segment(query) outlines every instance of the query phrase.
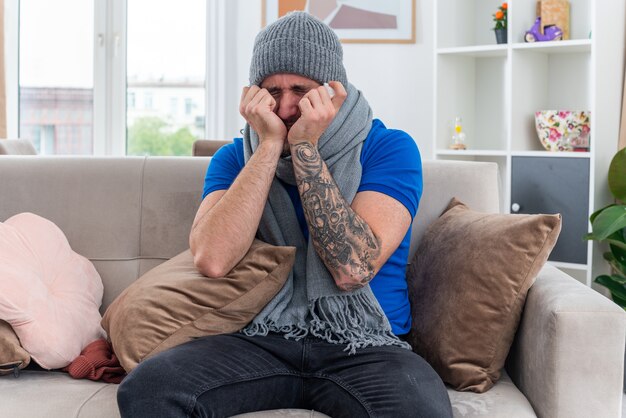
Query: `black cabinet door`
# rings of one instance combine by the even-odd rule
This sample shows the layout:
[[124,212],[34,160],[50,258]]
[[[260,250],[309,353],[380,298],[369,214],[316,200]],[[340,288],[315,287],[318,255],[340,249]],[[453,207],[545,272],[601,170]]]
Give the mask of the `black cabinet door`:
[[512,157],[511,190],[511,213],[522,213],[531,214],[542,213],[546,214],[561,213],[562,217],[562,229],[558,240],[549,258],[553,261],[587,264],[587,241],[583,241],[582,237],[588,230],[589,184],[589,158],[533,157]]

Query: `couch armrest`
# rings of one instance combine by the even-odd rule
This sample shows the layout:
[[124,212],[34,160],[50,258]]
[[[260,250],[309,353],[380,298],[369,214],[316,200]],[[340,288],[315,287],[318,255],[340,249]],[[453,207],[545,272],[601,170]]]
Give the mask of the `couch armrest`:
[[507,361],[507,369],[513,381],[526,396],[539,417],[621,417],[621,410],[626,328],[626,312],[605,297],[552,266],[546,265],[529,291],[518,331]]

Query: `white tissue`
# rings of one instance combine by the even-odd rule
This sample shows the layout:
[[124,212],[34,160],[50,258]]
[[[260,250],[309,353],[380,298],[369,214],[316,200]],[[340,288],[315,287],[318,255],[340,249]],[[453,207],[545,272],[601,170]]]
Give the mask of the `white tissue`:
[[333,98],[335,94],[335,92],[333,88],[329,86],[328,82],[323,84],[327,90],[331,98]]

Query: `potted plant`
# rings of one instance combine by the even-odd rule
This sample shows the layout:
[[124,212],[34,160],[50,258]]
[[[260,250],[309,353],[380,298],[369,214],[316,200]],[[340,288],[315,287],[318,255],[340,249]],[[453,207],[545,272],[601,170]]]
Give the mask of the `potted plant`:
[[595,278],[595,282],[607,288],[610,292],[614,302],[626,310],[626,203],[626,156],[626,148],[617,152],[613,158],[609,167],[608,180],[610,190],[617,201],[593,213],[590,217],[592,225],[592,232],[586,235],[585,239],[608,243],[610,251],[603,254],[613,270],[610,275],[601,275]]
[[496,36],[496,40],[498,44],[507,43],[507,14],[508,6],[507,2],[503,2],[499,7],[497,11],[492,15],[495,23],[494,29]]

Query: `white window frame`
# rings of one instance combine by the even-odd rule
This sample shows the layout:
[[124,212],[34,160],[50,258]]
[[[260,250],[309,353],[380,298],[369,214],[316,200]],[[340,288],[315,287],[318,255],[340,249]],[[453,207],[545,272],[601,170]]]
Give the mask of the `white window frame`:
[[[93,155],[126,156],[126,117],[127,111],[126,60],[127,46],[126,42],[127,0],[94,0],[94,18],[93,51],[94,57],[93,110]],[[205,117],[205,138],[224,139],[228,133],[237,130],[237,111],[239,96],[233,93],[238,91],[236,72],[231,69],[237,65],[237,52],[236,31],[238,2],[230,0],[206,0],[206,22]],[[9,138],[17,138],[19,131],[19,0],[5,0],[5,63],[7,102],[7,134]]]

